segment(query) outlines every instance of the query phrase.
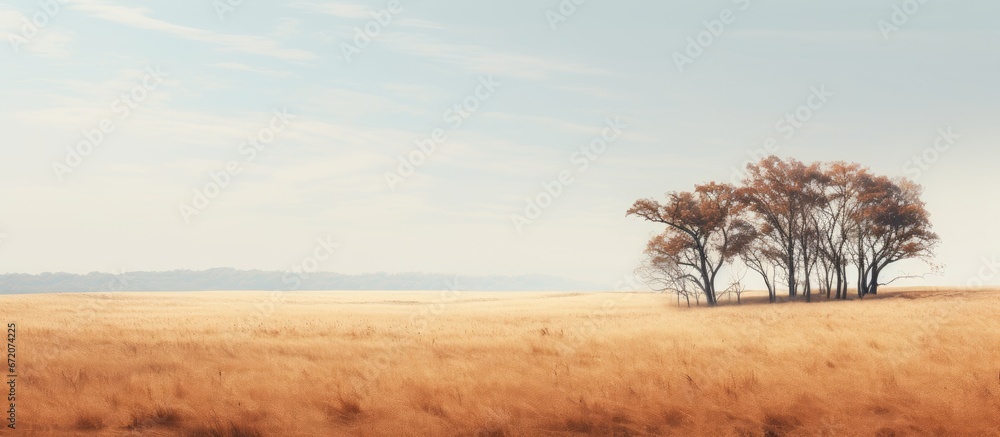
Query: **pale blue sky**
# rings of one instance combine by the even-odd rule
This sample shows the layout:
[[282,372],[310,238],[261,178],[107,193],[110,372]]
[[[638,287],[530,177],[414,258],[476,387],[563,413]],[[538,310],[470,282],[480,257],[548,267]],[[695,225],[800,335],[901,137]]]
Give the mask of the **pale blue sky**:
[[[317,238],[333,237],[341,247],[321,269],[347,273],[420,271],[467,274],[543,273],[613,286],[638,264],[643,245],[658,228],[623,215],[634,200],[712,180],[726,180],[767,138],[776,138],[780,155],[806,160],[850,160],[894,176],[917,176],[907,160],[933,146],[940,128],[961,136],[918,176],[942,240],[938,258],[948,269],[928,284],[964,284],[984,271],[985,283],[1000,284],[1000,275],[983,264],[999,255],[997,150],[1000,58],[999,3],[987,1],[928,1],[885,38],[878,22],[892,23],[894,8],[915,1],[855,0],[832,2],[757,0],[585,2],[552,28],[550,12],[561,7],[558,1],[406,1],[366,47],[346,61],[343,49],[388,1],[348,3],[244,1],[221,17],[211,1],[0,1],[0,185],[0,272],[159,270],[226,266],[284,271],[313,252]],[[511,218],[564,170],[573,180],[541,215],[518,231]],[[187,222],[179,209],[232,160],[241,170],[210,204]],[[390,189],[385,176],[437,128],[448,136],[413,174]],[[69,173],[52,169],[104,119],[115,128]],[[249,163],[240,142],[272,124],[274,110],[289,112],[289,122]],[[583,170],[576,152],[601,135],[608,118],[628,126]],[[793,134],[775,122],[810,101],[813,87],[833,94]],[[489,77],[500,85],[457,128],[444,112],[470,98]],[[720,16],[731,17],[681,72],[674,57]],[[145,97],[124,115],[122,94]],[[146,76],[158,68],[164,80]]]

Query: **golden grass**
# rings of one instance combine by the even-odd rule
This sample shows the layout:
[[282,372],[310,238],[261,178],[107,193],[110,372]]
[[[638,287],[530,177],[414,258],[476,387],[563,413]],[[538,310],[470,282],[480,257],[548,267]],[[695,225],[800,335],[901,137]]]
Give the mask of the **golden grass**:
[[18,323],[19,378],[18,429],[28,435],[296,436],[300,435],[437,436],[709,435],[714,436],[1000,436],[1000,291],[955,292],[922,290],[890,293],[876,300],[677,309],[668,296],[647,294],[485,293],[301,292],[282,294],[251,292],[79,294],[0,296],[0,323]]

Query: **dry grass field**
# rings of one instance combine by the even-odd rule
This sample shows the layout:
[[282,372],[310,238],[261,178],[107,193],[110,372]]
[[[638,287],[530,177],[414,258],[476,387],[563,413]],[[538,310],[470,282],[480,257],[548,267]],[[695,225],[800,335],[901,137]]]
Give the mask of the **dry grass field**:
[[658,435],[693,436],[1000,436],[1000,291],[911,290],[890,292],[870,301],[765,304],[706,308],[677,308],[669,297],[655,294],[314,292],[276,293],[255,292],[71,294],[0,296],[0,323],[18,323],[18,433],[23,435],[356,436],[495,436]]

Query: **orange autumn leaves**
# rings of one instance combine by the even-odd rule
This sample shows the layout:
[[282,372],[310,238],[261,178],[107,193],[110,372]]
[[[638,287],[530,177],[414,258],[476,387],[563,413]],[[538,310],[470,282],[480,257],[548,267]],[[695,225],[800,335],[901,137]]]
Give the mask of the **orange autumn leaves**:
[[915,258],[930,260],[939,237],[931,230],[930,217],[921,198],[922,188],[907,180],[875,175],[861,165],[841,162],[805,164],[793,159],[784,160],[773,156],[748,166],[746,176],[740,185],[709,183],[696,186],[693,191],[668,193],[665,203],[650,199],[639,199],[626,214],[666,225],[666,229],[647,244],[645,264],[641,270],[658,288],[703,298],[710,306],[718,303],[717,277],[726,265],[744,266],[760,275],[767,287],[772,301],[776,300],[777,284],[784,284],[791,299],[803,295],[811,301],[816,291],[838,299],[848,299],[849,278],[853,280],[860,297],[877,293],[879,285],[884,285],[886,268],[899,261]]

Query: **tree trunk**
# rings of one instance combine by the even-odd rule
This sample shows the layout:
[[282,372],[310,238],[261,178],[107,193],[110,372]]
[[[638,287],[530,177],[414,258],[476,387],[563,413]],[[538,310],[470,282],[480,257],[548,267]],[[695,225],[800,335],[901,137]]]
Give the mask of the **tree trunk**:
[[859,298],[863,298],[867,294],[868,288],[868,274],[866,266],[864,261],[859,261],[858,272],[858,292]]
[[801,255],[803,263],[803,293],[805,294],[807,302],[811,302],[812,290],[811,282],[812,276],[811,258],[810,258],[808,250],[805,248],[805,244],[803,242],[803,247],[801,251]]
[[705,288],[706,302],[708,306],[717,306],[717,301],[712,284],[709,281],[706,276],[704,279],[705,284]]
[[829,269],[825,269],[824,276],[826,292],[826,297],[828,301],[832,298],[833,280],[833,276],[830,272]]
[[707,256],[706,252],[703,246],[699,242],[698,251],[700,258],[700,272],[704,290],[706,297],[706,302],[708,306],[716,306],[717,302],[712,275],[709,274]]
[[788,275],[788,287],[789,297],[792,298],[796,297],[797,293],[796,285],[796,269],[794,257],[795,257],[794,249],[791,249],[788,254],[788,257],[786,261],[786,267]]
[[867,268],[865,260],[865,253],[862,247],[863,242],[859,238],[858,245],[858,266],[857,264],[858,272],[858,290],[857,290],[859,298],[863,298],[867,290],[868,283],[867,282]]
[[847,301],[848,297],[849,286],[848,284],[847,265],[847,261],[841,261],[841,264],[839,268],[841,273],[839,274],[842,278],[842,299]]
[[771,283],[768,279],[766,274],[762,274],[766,286],[768,290],[769,298],[769,303],[776,303],[776,294],[775,285]]
[[[837,263],[835,267],[836,271],[836,285],[837,289],[836,294],[836,300],[840,300],[847,297],[841,293],[843,281],[839,260]],[[828,297],[829,299],[829,292]]]
[[870,285],[866,294],[877,295],[879,284],[878,285],[879,270],[873,270]]

